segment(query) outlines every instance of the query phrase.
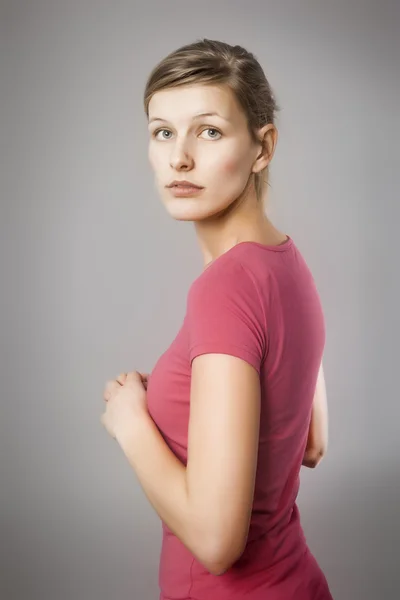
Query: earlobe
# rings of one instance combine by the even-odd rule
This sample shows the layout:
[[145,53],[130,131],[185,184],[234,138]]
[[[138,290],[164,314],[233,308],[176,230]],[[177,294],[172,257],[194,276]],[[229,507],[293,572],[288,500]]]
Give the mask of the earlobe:
[[277,140],[277,130],[274,125],[268,124],[259,130],[258,135],[259,140],[259,144],[261,148],[257,156],[252,169],[252,173],[257,173],[262,171],[268,166],[272,159],[274,152]]
[[269,152],[267,144],[264,144],[262,149],[258,156],[257,157],[253,167],[252,172],[256,174],[262,171],[268,166],[270,162],[272,157]]
[[268,125],[265,129],[263,137],[260,141],[262,148],[256,160],[257,170],[256,172],[264,170],[268,166],[271,161],[273,157],[277,141],[277,131],[274,126]]

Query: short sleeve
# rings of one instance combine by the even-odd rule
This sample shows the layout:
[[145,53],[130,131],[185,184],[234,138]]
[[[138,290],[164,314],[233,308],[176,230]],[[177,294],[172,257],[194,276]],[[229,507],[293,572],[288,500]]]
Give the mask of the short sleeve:
[[192,285],[189,291],[186,316],[189,335],[189,356],[191,364],[195,357],[207,353],[217,353],[233,355],[250,363],[260,374],[261,366],[265,355],[266,339],[266,322],[260,295],[253,277],[239,261],[232,261],[212,266],[201,275]]

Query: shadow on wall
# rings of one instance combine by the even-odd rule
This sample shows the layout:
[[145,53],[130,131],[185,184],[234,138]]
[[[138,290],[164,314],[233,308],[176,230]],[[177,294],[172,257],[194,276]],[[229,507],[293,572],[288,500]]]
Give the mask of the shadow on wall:
[[[158,520],[149,509],[143,510],[145,503],[142,497],[139,506],[136,494],[132,492],[114,505],[105,503],[101,496],[89,512],[80,494],[86,491],[78,490],[76,502],[66,502],[61,508],[59,504],[41,511],[34,503],[17,498],[9,515],[1,514],[1,529],[0,600],[93,600],[130,600],[134,599],[151,600],[158,598],[158,556],[161,540],[161,533]],[[122,484],[114,489],[115,494],[126,493],[126,487]],[[49,493],[42,489],[44,504]],[[132,514],[132,505],[136,511]],[[127,507],[129,499],[131,507]]]
[[303,525],[310,547],[326,575],[334,598],[338,600],[398,600],[400,596],[400,464],[396,457],[384,465],[377,464],[378,460],[361,458],[358,465],[343,463],[342,473],[335,470],[334,477],[330,474],[331,468],[328,456],[315,471],[302,470],[302,491],[299,498],[299,503]]

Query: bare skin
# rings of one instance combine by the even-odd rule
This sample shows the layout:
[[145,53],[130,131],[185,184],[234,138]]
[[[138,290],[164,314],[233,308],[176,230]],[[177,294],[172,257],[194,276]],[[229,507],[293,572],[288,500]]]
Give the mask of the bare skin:
[[314,468],[318,466],[326,454],[328,445],[328,408],[325,381],[322,362],[318,376],[312,411],[309,431],[307,445],[303,462],[303,466]]
[[[158,92],[151,100],[149,108],[149,158],[155,175],[156,185],[167,210],[174,219],[193,221],[205,266],[238,243],[244,241],[254,241],[268,245],[278,245],[286,240],[287,236],[276,228],[266,216],[262,202],[257,200],[253,179],[255,173],[262,171],[272,160],[277,142],[278,134],[275,125],[269,124],[258,130],[258,144],[253,142],[248,131],[246,118],[230,91],[220,87],[195,85]],[[186,179],[204,188],[198,195],[191,197],[175,198],[165,186],[175,179],[179,180]],[[195,119],[196,114],[213,111],[222,116],[212,116]]]

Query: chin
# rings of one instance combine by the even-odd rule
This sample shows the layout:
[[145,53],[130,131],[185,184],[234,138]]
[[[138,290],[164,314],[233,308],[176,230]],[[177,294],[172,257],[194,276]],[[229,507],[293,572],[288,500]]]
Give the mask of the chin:
[[178,221],[190,221],[195,222],[210,219],[222,213],[228,208],[230,203],[226,206],[207,206],[205,200],[186,198],[182,198],[178,199],[169,199],[165,204],[166,210],[172,218]]
[[168,210],[169,215],[175,220],[178,221],[194,222],[204,220],[202,219],[207,218],[201,214],[199,210]]

